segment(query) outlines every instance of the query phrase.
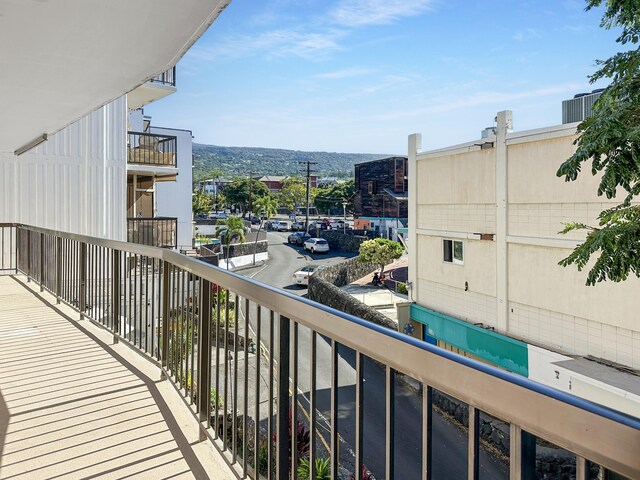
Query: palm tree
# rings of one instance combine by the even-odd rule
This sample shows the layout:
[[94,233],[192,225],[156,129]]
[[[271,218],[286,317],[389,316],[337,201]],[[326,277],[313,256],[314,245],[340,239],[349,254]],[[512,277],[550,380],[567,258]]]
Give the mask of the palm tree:
[[263,213],[266,218],[269,218],[277,213],[278,204],[277,200],[269,195],[264,196],[259,198],[254,202],[257,209],[261,213],[259,227],[256,236],[253,252],[253,263],[255,266],[255,257],[259,235],[261,228],[263,224]]
[[230,245],[235,238],[241,241],[239,242],[244,242],[245,238],[245,228],[246,228],[242,219],[238,217],[233,217],[229,216],[227,219],[218,221],[219,229],[218,227],[217,234],[218,238],[224,243],[226,256],[227,270],[229,269],[229,255]]

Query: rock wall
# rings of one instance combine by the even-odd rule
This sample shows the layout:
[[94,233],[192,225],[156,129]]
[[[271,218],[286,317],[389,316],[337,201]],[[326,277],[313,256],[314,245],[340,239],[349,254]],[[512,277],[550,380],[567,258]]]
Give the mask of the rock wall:
[[268,247],[268,243],[265,239],[257,242],[257,246],[254,242],[249,243],[233,244],[230,245],[230,258],[254,254],[254,245],[255,247],[255,253],[259,253],[266,252]]
[[330,283],[338,287],[346,285],[366,276],[367,275],[378,269],[378,267],[374,264],[359,262],[358,257],[354,257],[320,271],[311,278],[321,278]]
[[393,330],[397,330],[396,324],[390,319],[373,308],[361,302],[328,281],[316,274],[309,279],[308,295],[310,299],[341,311],[364,319]]
[[[550,444],[542,445],[538,443],[536,447],[536,478],[568,480],[576,478],[576,468],[574,455],[560,448],[554,448]],[[508,458],[510,449],[510,427],[508,423],[481,413],[479,421],[479,429],[480,437],[498,450],[500,454]],[[451,417],[458,423],[468,429],[468,406],[461,402],[441,392],[434,391],[432,398],[433,405],[437,407]],[[590,471],[589,478],[594,480],[598,478],[599,469],[598,465],[592,465]]]
[[352,235],[348,233],[344,234],[340,231],[324,230],[320,230],[316,232],[309,232],[313,235],[317,233],[319,237],[326,239],[329,244],[331,249],[343,252],[358,252],[359,250],[360,244],[369,239],[367,236]]

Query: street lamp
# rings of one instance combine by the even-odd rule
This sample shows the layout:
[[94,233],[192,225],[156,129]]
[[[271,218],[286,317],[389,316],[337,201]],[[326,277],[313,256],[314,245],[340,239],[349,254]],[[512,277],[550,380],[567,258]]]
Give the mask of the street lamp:
[[347,202],[345,201],[344,200],[342,204],[343,206],[343,236],[346,232],[346,208]]

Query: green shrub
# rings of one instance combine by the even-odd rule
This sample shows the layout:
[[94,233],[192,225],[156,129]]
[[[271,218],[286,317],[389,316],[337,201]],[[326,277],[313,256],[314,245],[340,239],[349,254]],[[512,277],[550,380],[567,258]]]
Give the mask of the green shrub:
[[406,284],[402,282],[398,282],[396,285],[396,289],[397,293],[404,294],[408,294],[408,290]]
[[[315,458],[315,471],[316,475],[314,480],[328,480],[331,478],[330,471],[330,458]],[[310,462],[308,458],[304,458],[300,460],[297,471],[298,476],[298,480],[310,480]]]

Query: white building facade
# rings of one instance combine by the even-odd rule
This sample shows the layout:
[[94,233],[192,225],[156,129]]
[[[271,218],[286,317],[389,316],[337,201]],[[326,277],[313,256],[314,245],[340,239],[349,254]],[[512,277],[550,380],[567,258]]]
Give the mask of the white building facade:
[[587,365],[595,371],[586,373],[578,357],[593,357],[639,371],[640,363],[640,280],[633,277],[622,283],[602,282],[592,287],[585,286],[586,272],[558,265],[585,236],[581,231],[560,235],[564,223],[576,221],[596,226],[598,213],[618,203],[596,195],[599,178],[590,175],[588,169],[574,183],[555,176],[559,165],[575,151],[576,123],[532,131],[512,132],[511,111],[498,113],[495,136],[439,150],[421,152],[421,136],[416,134],[409,137],[409,277],[412,301],[411,318],[421,327],[422,338],[591,399],[614,396],[603,402],[629,412],[640,413],[640,389],[601,383],[612,369]]
[[[143,114],[140,101],[154,101],[176,91],[175,86],[151,81],[91,113],[49,137],[47,141],[19,157],[11,152],[0,153],[0,183],[4,197],[0,210],[1,221],[25,223],[58,230],[118,240],[190,250],[192,244],[191,179],[192,137],[189,131],[153,128]],[[130,110],[130,99],[136,109]]]

